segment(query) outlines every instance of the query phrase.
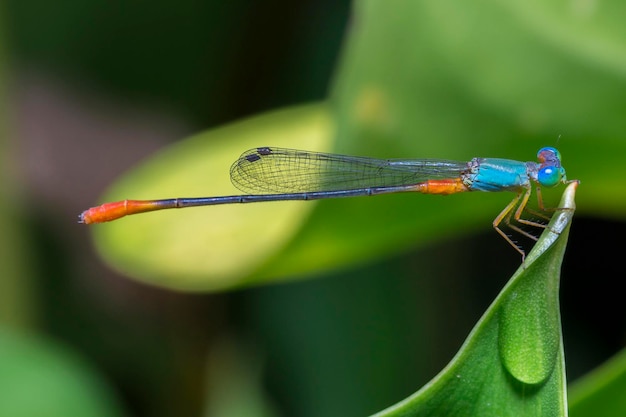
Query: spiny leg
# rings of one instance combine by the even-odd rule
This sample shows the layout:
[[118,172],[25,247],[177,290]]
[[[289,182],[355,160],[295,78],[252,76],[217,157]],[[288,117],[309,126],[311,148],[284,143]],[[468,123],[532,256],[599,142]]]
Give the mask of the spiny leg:
[[[516,196],[502,211],[496,218],[493,223],[494,229],[522,255],[522,263],[525,258],[525,253],[522,248],[518,245],[498,227],[503,220],[508,227],[517,232],[533,240],[538,241],[537,237],[523,230],[511,221],[511,217],[513,217],[513,221],[519,223],[530,226],[545,229],[549,227],[548,225],[521,218],[522,214],[526,212],[530,213],[546,220],[550,220],[550,218],[543,214],[526,207],[533,189],[530,186],[525,188],[525,191],[520,191]],[[546,208],[544,205],[540,187],[536,187],[538,207],[540,211],[547,211],[568,210],[570,209],[552,208],[554,209]],[[518,208],[513,210],[516,206]]]
[[536,227],[541,227],[545,228],[546,226],[540,223],[524,219],[521,219],[521,215],[524,211],[529,199],[532,190],[529,186],[523,194],[520,193],[517,198],[518,202],[517,210],[513,213],[513,210],[509,211],[508,215],[504,219],[504,220],[508,227],[520,234],[527,237],[537,242],[538,238],[532,234],[520,228],[518,225],[511,221],[511,215],[513,214],[514,221],[518,223],[524,224]]
[[554,211],[554,208],[546,208],[544,205],[540,186],[536,187],[536,191],[538,206],[538,211],[530,208],[525,208],[526,212],[545,220],[548,221],[550,220],[550,217],[542,213],[548,211]]
[[[520,193],[516,199],[520,201],[514,213],[510,210],[508,214],[504,219],[508,227],[517,232],[533,240],[538,241],[537,237],[519,227],[511,222],[511,215],[513,214],[513,220],[518,223],[534,227],[542,228],[543,229],[548,228],[548,225],[540,223],[530,220],[521,218],[522,214],[526,212],[536,215],[549,221],[550,218],[534,210],[529,209],[526,207],[530,197],[532,190],[529,186],[522,196]],[[544,211],[546,210],[544,206],[540,188],[537,187],[538,201],[539,209]]]
[[[572,209],[569,208],[553,207],[545,207],[544,205],[540,186],[537,186],[536,189],[538,205],[539,210],[542,212],[568,211]],[[526,209],[526,211],[532,214],[542,218],[549,221],[550,217],[546,216],[546,215],[531,209]]]
[[522,229],[511,221],[511,218],[513,214],[513,211],[510,211],[506,217],[504,219],[505,224],[511,229],[516,232],[527,237],[532,240],[537,241],[538,239],[537,237],[530,233]]
[[[513,210],[516,206],[522,197],[522,193],[518,193],[516,197],[507,205],[493,221],[493,226],[496,231],[517,251],[521,254],[523,263],[525,258],[525,253],[522,248],[517,245],[510,237],[499,228],[499,226],[503,219],[505,219],[505,223],[510,224],[508,220],[510,217]],[[528,194],[528,191],[525,193]]]
[[[546,229],[550,227],[546,224],[538,223],[538,222],[525,219],[521,218],[522,213],[525,211],[538,216],[545,219],[549,221],[550,218],[533,210],[525,208],[527,203],[530,195],[531,190],[529,187],[524,200],[523,199],[515,212],[514,219],[517,222],[530,226]],[[541,188],[537,187],[536,189],[539,208],[542,211],[554,211],[561,210],[558,208],[546,208],[543,203]],[[519,230],[519,228],[516,228],[511,225],[512,228]],[[534,241],[538,239],[533,237]],[[527,236],[527,233],[522,233]]]
[[532,189],[529,187],[522,198],[514,215],[514,220],[519,223],[535,227],[543,228],[547,228],[547,225],[542,224],[537,222],[521,218],[521,216],[528,202]]

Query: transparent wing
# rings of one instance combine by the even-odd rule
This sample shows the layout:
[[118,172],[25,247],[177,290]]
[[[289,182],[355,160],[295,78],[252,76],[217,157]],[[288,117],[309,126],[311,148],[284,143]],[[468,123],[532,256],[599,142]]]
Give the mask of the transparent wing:
[[420,183],[430,179],[457,178],[468,168],[467,162],[461,162],[429,159],[413,160],[392,159],[388,160],[340,155],[270,147],[262,147],[246,151],[231,167],[231,181],[240,190],[247,193],[290,193],[347,190],[376,187],[385,187]]

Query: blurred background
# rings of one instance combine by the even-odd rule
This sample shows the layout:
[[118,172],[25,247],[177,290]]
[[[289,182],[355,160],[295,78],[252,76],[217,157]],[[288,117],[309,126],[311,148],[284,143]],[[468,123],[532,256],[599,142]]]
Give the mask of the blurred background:
[[[194,133],[272,109],[325,100],[340,107],[352,73],[341,68],[362,45],[357,42],[361,27],[355,12],[373,2],[271,0],[263,2],[192,0],[143,2],[7,0],[1,5],[0,114],[2,171],[0,235],[0,415],[163,416],[360,416],[374,413],[408,396],[432,378],[453,356],[472,327],[519,264],[519,257],[492,229],[489,222],[417,247],[411,246],[379,258],[285,284],[273,284],[213,294],[187,294],[144,284],[114,272],[97,256],[87,227],[76,225],[77,214],[97,201],[103,190],[119,176],[155,152]],[[623,255],[624,193],[608,186],[590,195],[618,197],[583,201],[572,228],[563,270],[561,300],[568,379],[573,381],[616,353],[625,345],[626,323],[621,293],[619,258]],[[592,123],[580,122],[580,115],[602,122],[604,115],[622,123],[626,100],[625,70],[605,71],[602,51],[576,63],[571,51],[556,41],[550,48],[567,51],[573,73],[595,70],[624,89],[612,89],[615,114],[595,105],[604,99],[592,91],[571,125],[559,124],[568,114],[547,123],[540,112],[530,111],[512,116],[505,107],[486,109],[472,89],[480,89],[481,82],[450,80],[447,94],[430,103],[441,117],[431,123],[448,132],[446,121],[461,98],[497,125],[516,124],[518,137],[535,136],[553,146],[558,136],[570,178],[582,176],[571,167],[601,164],[605,155],[593,155],[596,142],[614,160],[624,159],[621,123],[595,134]],[[497,156],[532,160],[536,146],[513,145],[508,155],[486,155],[478,142],[474,156]],[[472,149],[471,140],[488,129],[476,118],[476,130],[456,139]],[[433,45],[437,66],[461,67]],[[594,15],[592,2],[574,1],[574,13]],[[455,19],[433,15],[428,22],[454,29]],[[546,79],[558,82],[571,76],[548,67]],[[406,66],[403,54],[381,66]],[[481,44],[466,53],[485,60]],[[339,121],[339,132],[355,133]],[[608,179],[613,165],[600,168]],[[360,154],[376,156],[377,146]],[[527,35],[534,43],[542,30]],[[427,26],[421,43],[429,43]],[[586,193],[585,177],[578,193]],[[534,21],[541,28],[551,22]],[[501,81],[485,75],[496,86]]]

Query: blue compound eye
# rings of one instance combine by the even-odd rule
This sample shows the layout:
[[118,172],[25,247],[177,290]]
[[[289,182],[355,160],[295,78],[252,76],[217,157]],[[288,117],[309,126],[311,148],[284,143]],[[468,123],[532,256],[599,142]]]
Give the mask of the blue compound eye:
[[564,170],[561,168],[553,166],[547,166],[540,169],[538,173],[537,179],[540,184],[547,187],[552,187],[558,184],[563,179]]
[[559,160],[560,162],[561,157],[560,153],[556,148],[550,147],[544,147],[539,150],[537,156],[538,160],[542,162],[549,161]]

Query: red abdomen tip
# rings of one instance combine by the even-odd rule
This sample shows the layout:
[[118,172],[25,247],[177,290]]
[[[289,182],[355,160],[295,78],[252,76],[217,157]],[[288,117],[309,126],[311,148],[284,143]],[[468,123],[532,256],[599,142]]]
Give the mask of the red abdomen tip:
[[89,224],[107,222],[126,216],[128,213],[127,208],[128,200],[118,202],[108,203],[86,210],[79,215],[79,223]]

